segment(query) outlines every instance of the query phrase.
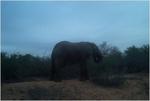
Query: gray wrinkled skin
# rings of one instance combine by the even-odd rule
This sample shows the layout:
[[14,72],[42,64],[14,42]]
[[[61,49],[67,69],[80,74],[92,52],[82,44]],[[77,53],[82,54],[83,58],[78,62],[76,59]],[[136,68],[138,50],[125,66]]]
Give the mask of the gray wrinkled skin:
[[101,53],[97,46],[93,43],[87,42],[82,42],[74,43],[66,41],[62,41],[58,43],[57,43],[54,48],[52,52],[51,58],[52,66],[51,80],[57,81],[61,81],[61,69],[65,66],[69,64],[80,64],[80,80],[87,80],[89,79],[86,63],[89,58],[93,58],[96,63],[97,61],[97,63],[101,61],[102,57]]

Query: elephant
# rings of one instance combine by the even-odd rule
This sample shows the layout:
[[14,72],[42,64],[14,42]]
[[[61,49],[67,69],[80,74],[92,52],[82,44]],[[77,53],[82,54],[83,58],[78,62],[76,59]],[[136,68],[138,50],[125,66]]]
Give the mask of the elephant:
[[67,65],[79,64],[80,66],[80,70],[79,68],[80,74],[80,79],[78,79],[82,81],[89,80],[89,77],[87,67],[87,61],[89,58],[93,58],[96,63],[99,63],[102,59],[102,55],[100,51],[97,46],[93,43],[89,42],[72,42],[66,41],[62,41],[58,43],[54,46],[54,47],[52,51],[51,58],[51,80],[54,81],[58,81],[58,82],[62,80],[61,75],[61,69]]

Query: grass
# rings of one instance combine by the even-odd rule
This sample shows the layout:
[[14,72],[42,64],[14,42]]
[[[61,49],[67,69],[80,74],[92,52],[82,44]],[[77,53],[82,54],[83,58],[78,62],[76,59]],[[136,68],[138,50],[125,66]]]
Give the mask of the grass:
[[119,87],[123,85],[125,81],[125,78],[121,75],[104,75],[98,78],[93,78],[92,80],[95,84],[106,87]]
[[[2,89],[2,99],[9,100],[9,99],[14,100],[18,100],[22,99],[29,100],[45,100],[49,99],[53,100],[57,99],[58,100],[64,99],[62,100],[73,100],[71,99],[80,100],[125,100],[148,100],[149,98],[149,92],[148,87],[149,89],[148,75],[146,76],[141,76],[138,74],[134,74],[130,75],[127,75],[127,78],[128,77],[121,87],[117,88],[117,87],[110,86],[106,86],[106,87],[100,85],[96,85],[93,83],[89,81],[82,81],[82,82],[78,80],[62,80],[64,81],[58,83],[56,82],[46,80],[42,80],[26,82],[14,83],[10,83],[2,84],[1,91]],[[140,79],[137,78],[139,75]],[[128,79],[131,77],[132,77],[132,79]],[[135,76],[135,80],[134,78]]]

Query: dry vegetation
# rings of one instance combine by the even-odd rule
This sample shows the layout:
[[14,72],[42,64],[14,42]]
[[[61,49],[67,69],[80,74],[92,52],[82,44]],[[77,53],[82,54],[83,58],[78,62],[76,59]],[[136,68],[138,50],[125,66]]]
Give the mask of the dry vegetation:
[[2,99],[14,99],[12,100],[19,99],[44,99],[90,99],[108,99],[106,100],[113,99],[131,99],[138,99],[142,100],[149,99],[149,80],[148,75],[134,74],[131,75],[126,75],[126,81],[121,86],[117,87],[106,87],[98,85],[96,85],[89,81],[81,81],[83,82],[76,80],[65,80],[61,82],[58,83],[56,82],[45,80],[38,80],[29,82],[11,83],[6,83],[2,84]]

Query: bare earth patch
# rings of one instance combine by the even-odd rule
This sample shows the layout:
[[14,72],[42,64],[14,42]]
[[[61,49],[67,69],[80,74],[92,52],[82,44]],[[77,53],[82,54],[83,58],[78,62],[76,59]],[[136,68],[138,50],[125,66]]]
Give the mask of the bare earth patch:
[[35,100],[42,99],[40,100],[55,99],[66,99],[64,100],[71,99],[84,99],[88,100],[101,99],[105,100],[105,99],[109,100],[113,99],[114,100],[118,99],[123,100],[123,99],[127,100],[128,98],[129,100],[136,99],[134,100],[138,99],[142,100],[149,99],[149,93],[148,95],[149,90],[148,83],[148,77],[142,76],[144,78],[136,79],[127,79],[125,83],[120,87],[115,87],[117,88],[111,87],[105,87],[98,85],[96,85],[89,81],[82,81],[82,82],[78,80],[65,80],[61,82],[55,82],[46,80],[36,81],[27,82],[15,83],[2,84],[1,91],[2,89],[2,99],[9,99],[13,100],[18,99]]

